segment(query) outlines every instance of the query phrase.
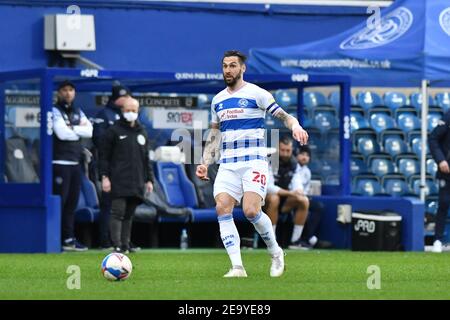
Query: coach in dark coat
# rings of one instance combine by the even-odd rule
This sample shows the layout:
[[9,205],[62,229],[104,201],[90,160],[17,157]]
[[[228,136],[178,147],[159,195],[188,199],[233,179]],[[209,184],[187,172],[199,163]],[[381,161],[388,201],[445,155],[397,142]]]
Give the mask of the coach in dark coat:
[[137,120],[139,103],[136,99],[128,98],[122,108],[121,118],[105,132],[99,152],[99,172],[102,179],[102,191],[111,193],[112,203],[110,226],[111,237],[115,251],[128,253],[131,234],[132,220],[136,207],[142,202],[145,192],[151,192],[153,188],[153,173],[149,159],[148,137],[146,131]]
[[438,209],[436,217],[435,232],[435,240],[433,244],[433,251],[438,253],[442,252],[442,248],[444,240],[444,233],[447,214],[450,204],[450,170],[449,166],[450,156],[450,111],[448,111],[443,118],[430,134],[429,137],[429,146],[432,157],[438,165],[438,170],[436,176],[439,182],[439,196]]

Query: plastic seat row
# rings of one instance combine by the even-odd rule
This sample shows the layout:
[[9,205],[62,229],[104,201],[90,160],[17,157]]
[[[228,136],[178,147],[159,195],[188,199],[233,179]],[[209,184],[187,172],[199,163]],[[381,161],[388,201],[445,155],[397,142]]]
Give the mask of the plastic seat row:
[[[400,175],[387,175],[381,178],[374,175],[360,175],[353,178],[352,185],[352,193],[365,196],[388,195],[397,197],[404,196],[420,196],[420,176],[416,175],[412,176],[408,179]],[[431,177],[427,177],[426,180],[425,191],[426,195],[436,195],[438,192],[438,187]]]
[[[351,96],[351,104],[361,106],[364,110],[368,110],[374,107],[381,106],[385,106],[392,110],[405,106],[410,106],[420,111],[422,104],[422,94],[418,92],[411,93],[408,98],[404,93],[392,91],[384,93],[383,97],[372,91],[361,91],[356,94],[356,97]],[[323,93],[316,91],[305,91],[303,94],[303,102],[306,109],[321,106],[328,105],[338,109],[340,105],[340,95],[339,91],[333,91],[326,97]],[[297,95],[295,91],[291,90],[285,90],[281,89],[274,92],[274,96],[277,102],[283,107],[288,107],[293,105],[297,105]],[[450,92],[436,93],[435,96],[430,95],[428,105],[438,107],[445,111],[450,110]]]

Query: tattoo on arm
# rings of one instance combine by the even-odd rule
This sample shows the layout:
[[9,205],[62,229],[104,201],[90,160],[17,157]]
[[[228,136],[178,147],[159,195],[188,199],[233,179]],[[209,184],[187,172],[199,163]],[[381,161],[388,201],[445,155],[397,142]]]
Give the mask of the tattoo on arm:
[[281,110],[274,116],[278,119],[283,122],[286,127],[291,130],[294,126],[299,124],[296,118],[287,113],[283,110]]

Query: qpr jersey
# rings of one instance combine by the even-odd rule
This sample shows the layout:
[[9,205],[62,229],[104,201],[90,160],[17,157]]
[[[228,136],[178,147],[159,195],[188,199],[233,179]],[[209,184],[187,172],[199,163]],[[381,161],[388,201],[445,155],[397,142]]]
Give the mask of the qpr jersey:
[[267,110],[274,116],[282,110],[277,104],[270,93],[254,84],[247,82],[244,86],[234,93],[230,93],[226,88],[216,95],[213,99],[211,105],[212,123],[218,123],[221,133],[221,146],[220,144],[221,155],[219,163],[224,164],[244,164],[249,161],[256,160],[260,160],[267,161],[267,152],[265,144],[265,114]]

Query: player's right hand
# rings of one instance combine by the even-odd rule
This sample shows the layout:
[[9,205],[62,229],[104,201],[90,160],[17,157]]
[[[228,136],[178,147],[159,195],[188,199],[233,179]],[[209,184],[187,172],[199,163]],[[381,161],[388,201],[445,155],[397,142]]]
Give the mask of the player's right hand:
[[450,173],[450,170],[448,162],[444,160],[439,163],[439,170],[444,173]]
[[200,179],[205,181],[209,181],[209,178],[207,177],[208,169],[206,165],[202,164],[200,165],[198,165],[196,171],[196,176]]

